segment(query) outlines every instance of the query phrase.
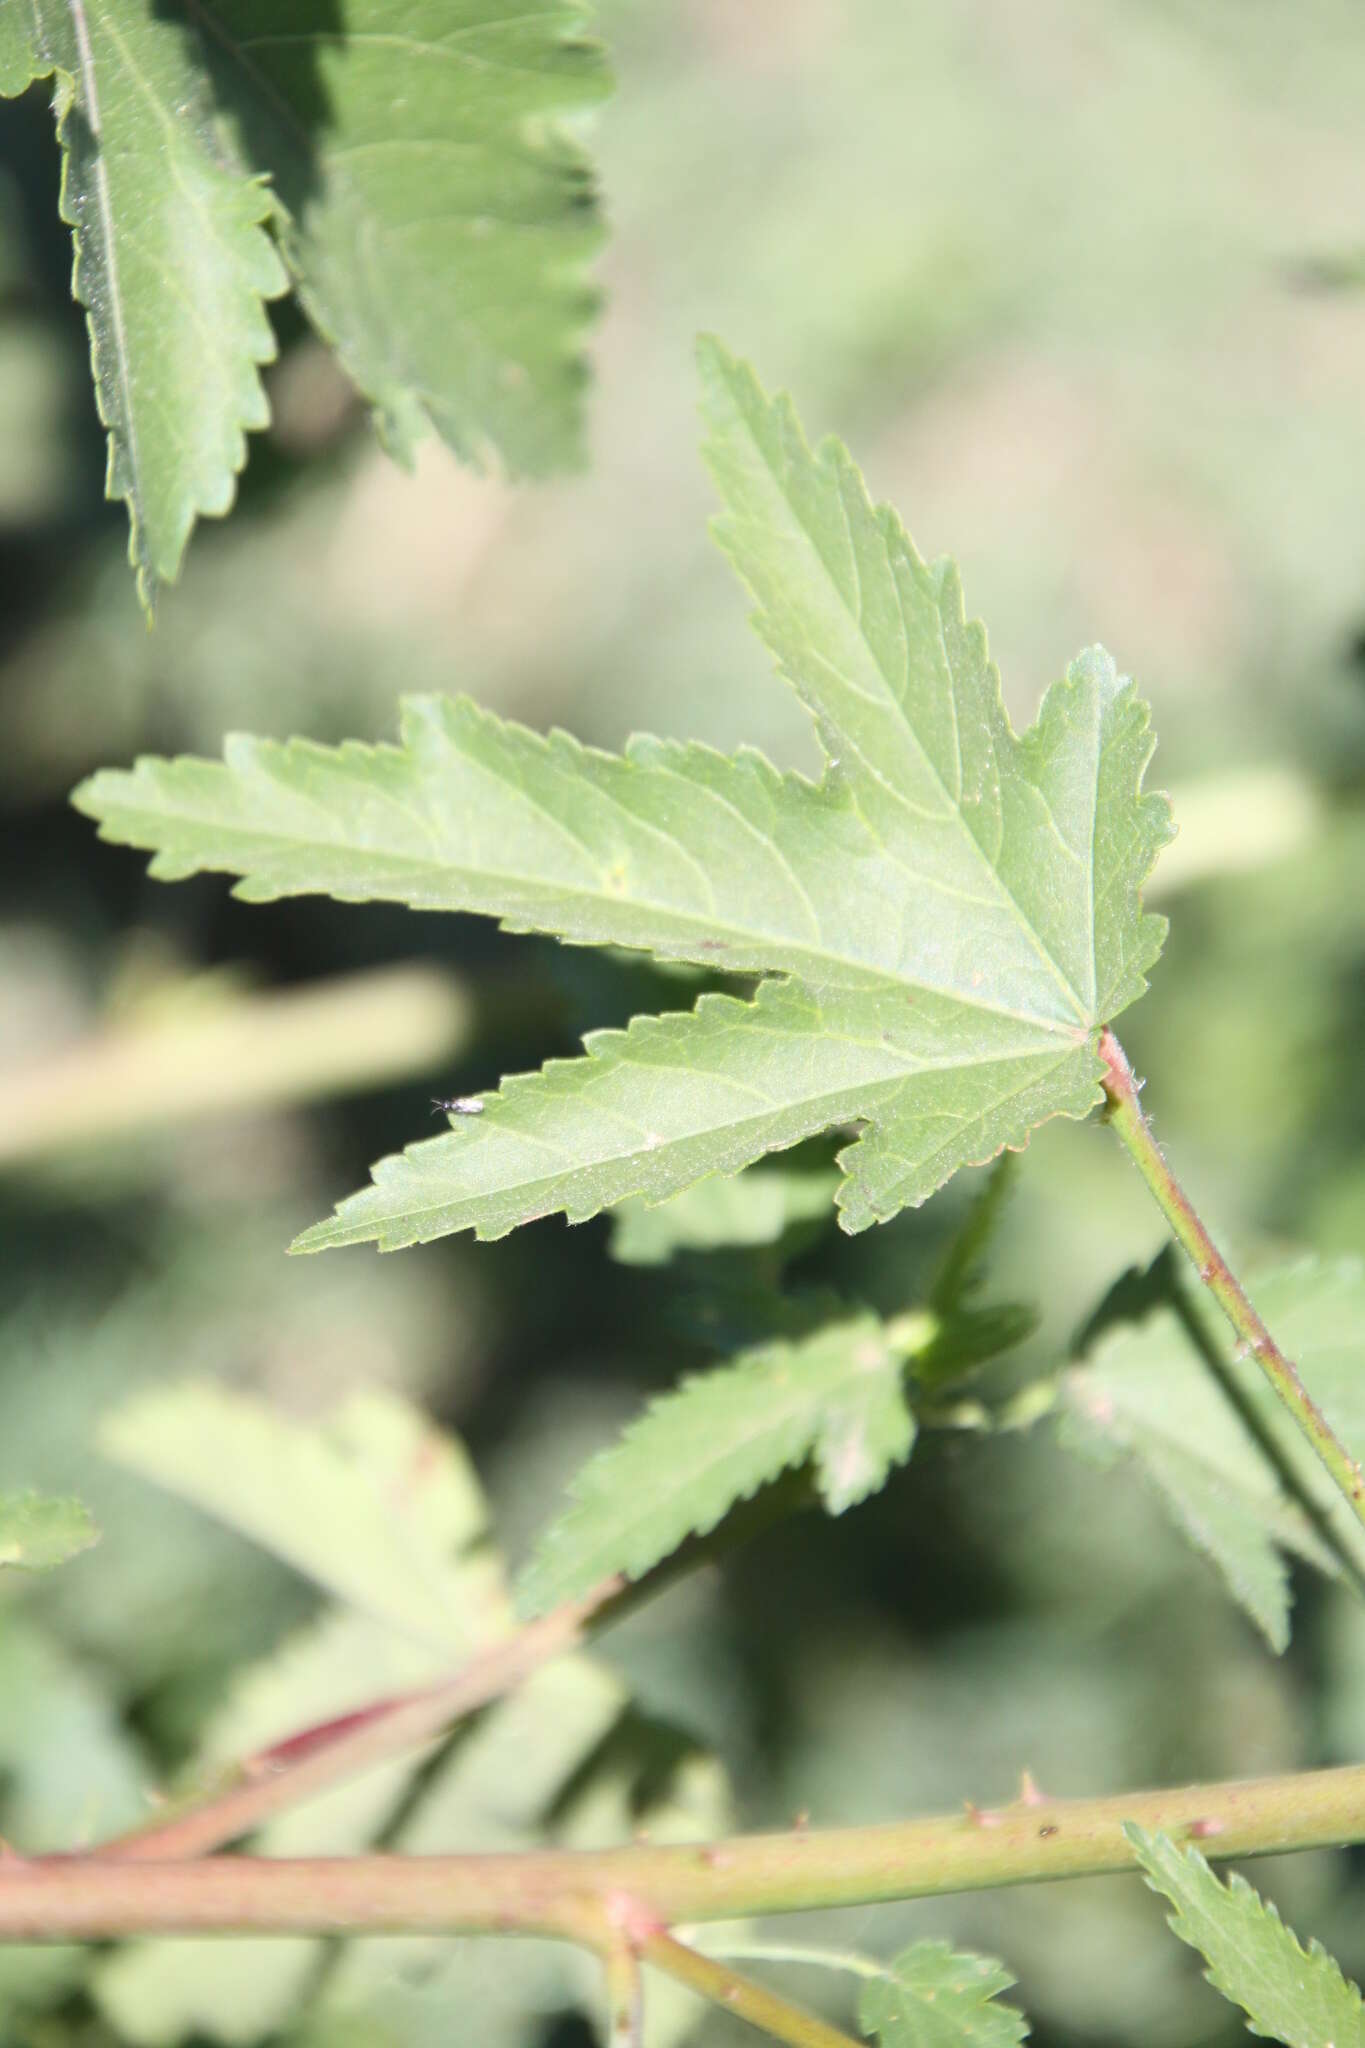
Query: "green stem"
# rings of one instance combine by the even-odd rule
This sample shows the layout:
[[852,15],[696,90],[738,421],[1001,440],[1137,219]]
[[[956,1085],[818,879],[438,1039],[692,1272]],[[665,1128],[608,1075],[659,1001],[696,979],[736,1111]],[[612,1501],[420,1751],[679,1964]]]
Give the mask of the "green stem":
[[36,1859],[0,1854],[0,1941],[104,1940],[137,1935],[511,1933],[559,1936],[604,1951],[604,1924],[633,1933],[622,1914],[653,1927],[861,1904],[1134,1869],[1135,1856],[1122,1830],[1126,1821],[1198,1846],[1214,1860],[1365,1841],[1365,1765],[1255,1780],[1073,1800],[1041,1800],[1034,1790],[1007,1806],[890,1824],[740,1837],[699,1845],[630,1845],[616,1849],[419,1857],[371,1854],[341,1859],[276,1860],[234,1855],[189,1862],[131,1863],[89,1855]]
[[1358,1520],[1365,1526],[1365,1478],[1360,1463],[1352,1458],[1308,1393],[1294,1364],[1280,1350],[1171,1170],[1140,1107],[1137,1082],[1128,1059],[1111,1030],[1102,1031],[1097,1046],[1105,1067],[1104,1086],[1109,1102],[1109,1123],[1132,1157],[1198,1275],[1233,1326],[1250,1356],[1254,1357],[1277,1396],[1303,1432]]
[[623,1937],[606,1948],[603,1957],[607,2013],[609,2048],[642,2048],[644,2021],[643,1997],[638,1955],[628,1939]]
[[723,2009],[791,2048],[861,2048],[854,2038],[779,1996],[775,1992],[676,1940],[661,1928],[636,1935],[635,1947],[643,1960]]
[[590,1623],[600,1619],[628,1591],[625,1577],[615,1574],[578,1601],[567,1603],[482,1651],[458,1671],[432,1685],[384,1699],[302,1731],[244,1761],[224,1785],[130,1833],[99,1845],[99,1860],[167,1862],[202,1855],[258,1828],[264,1821],[332,1785],[388,1759],[436,1741],[456,1721],[515,1688],[546,1663],[579,1645]]

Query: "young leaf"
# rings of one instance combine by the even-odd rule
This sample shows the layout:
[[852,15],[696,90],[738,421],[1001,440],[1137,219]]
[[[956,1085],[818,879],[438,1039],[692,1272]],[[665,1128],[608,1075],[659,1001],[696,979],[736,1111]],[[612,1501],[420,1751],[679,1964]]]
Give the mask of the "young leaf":
[[637,739],[622,758],[588,751],[560,733],[545,741],[460,703],[411,706],[400,750],[230,741],[224,764],[143,761],[132,773],[100,773],[75,795],[108,837],[152,849],[159,877],[225,868],[257,900],[302,890],[488,912],[509,924],[744,972],[772,972],[752,1002],[708,994],[695,1009],[589,1037],[586,1057],[512,1079],[455,1129],[376,1166],[373,1185],[297,1241],[304,1250],[370,1239],[389,1249],[468,1227],[489,1238],[558,1210],[576,1222],[633,1195],[654,1202],[843,1122],[865,1127],[841,1156],[840,1222],[854,1232],[923,1200],[961,1166],[1018,1146],[1048,1116],[1082,1116],[1100,1100],[1097,1029],[1140,993],[1165,927],[1140,911],[1139,889],[1169,829],[1165,800],[1138,792],[1152,745],[1145,706],[1100,649],[1081,656],[1046,696],[1037,724],[1020,739],[1011,731],[980,626],[966,624],[955,570],[924,565],[890,510],[874,511],[844,450],[807,448],[787,400],[767,400],[748,371],[710,342],[701,349],[711,461],[726,508],[720,537],[762,606],[758,623],[815,719],[828,764],[818,788],[761,760]]
[[257,366],[276,353],[263,302],[287,289],[287,276],[263,224],[272,206],[268,188],[231,163],[216,132],[193,29],[143,0],[129,6],[84,8],[59,0],[28,0],[8,7],[0,34],[0,91],[20,91],[32,77],[54,75],[54,107],[64,159],[60,208],[75,237],[73,292],[87,310],[97,407],[109,438],[106,495],[127,500],[131,522],[130,553],[143,603],[151,609],[159,582],[175,579],[195,516],[227,512],[246,456],[245,429],[265,426],[269,413]]
[[582,7],[569,0],[529,10],[517,0],[409,0],[397,15],[387,0],[349,0],[343,19],[322,4],[292,11],[286,30],[263,0],[213,0],[198,10],[212,83],[246,160],[269,178],[278,197],[281,246],[307,313],[373,407],[387,442],[405,458],[429,421],[457,452],[477,458],[494,448],[513,471],[544,472],[577,458],[583,372],[577,350],[595,303],[583,273],[600,240],[589,168],[580,150],[552,124],[597,102],[610,83],[600,50],[582,36]]
[[462,1654],[487,1631],[489,1601],[501,1607],[495,1580],[472,1569],[466,1553],[485,1533],[485,1506],[464,1452],[395,1395],[373,1391],[355,1394],[330,1418],[310,1424],[293,1420],[244,1395],[207,1384],[188,1383],[138,1394],[104,1420],[100,1444],[111,1456],[268,1548],[338,1599],[450,1657]]
[[99,1533],[87,1508],[78,1499],[26,1493],[17,1495],[0,1494],[0,1573],[7,1568],[41,1572],[62,1564],[97,1542]]
[[859,2024],[883,2048],[1015,2048],[1029,2033],[1028,2021],[1017,2009],[997,2003],[998,1996],[1016,1981],[998,1962],[979,1955],[955,1952],[944,1942],[927,1939],[904,1950],[889,1968],[866,1982],[859,1999]]
[[1305,1950],[1274,1908],[1236,1873],[1225,1886],[1194,1847],[1179,1848],[1163,1834],[1150,1835],[1131,1822],[1124,1828],[1151,1885],[1177,1908],[1167,1922],[1179,1938],[1198,1950],[1208,1963],[1207,1979],[1219,1992],[1246,2013],[1250,2031],[1295,2048],[1344,2048],[1365,2038],[1365,2011],[1358,1988],[1344,1977],[1337,1962],[1314,1939]]
[[[614,1445],[591,1460],[571,1487],[573,1503],[543,1538],[519,1586],[520,1605],[529,1613],[548,1609],[617,1570],[637,1579],[693,1533],[706,1534],[730,1508],[793,1466],[814,1458],[817,1488],[830,1512],[838,1514],[882,1485],[890,1469],[910,1456],[916,1427],[901,1384],[909,1345],[869,1312],[857,1312],[801,1341],[761,1346],[724,1367],[686,1378],[677,1389],[655,1400]],[[913,1334],[927,1339],[935,1327],[928,1318]]]
[[[1281,1551],[1290,1551],[1331,1574],[1338,1562],[1324,1529],[1338,1512],[1338,1497],[1252,1361],[1224,1352],[1219,1335],[1215,1372],[1191,1335],[1197,1327],[1168,1306],[1109,1336],[1062,1380],[1064,1442],[1105,1462],[1129,1454],[1154,1484],[1177,1525],[1213,1562],[1234,1595],[1277,1651],[1289,1642],[1289,1579]],[[1323,1263],[1307,1258],[1260,1276],[1252,1292],[1296,1363],[1306,1385],[1355,1456],[1365,1455],[1365,1404],[1360,1387],[1361,1329],[1365,1319],[1365,1273],[1355,1261]],[[1336,1525],[1344,1542],[1353,1538],[1344,1516]]]

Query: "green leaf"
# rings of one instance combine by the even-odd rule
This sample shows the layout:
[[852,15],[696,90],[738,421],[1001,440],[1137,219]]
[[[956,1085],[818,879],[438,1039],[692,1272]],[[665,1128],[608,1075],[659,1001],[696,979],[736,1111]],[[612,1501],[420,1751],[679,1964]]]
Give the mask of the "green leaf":
[[727,1366],[686,1378],[677,1389],[655,1400],[614,1445],[591,1460],[571,1486],[572,1506],[545,1534],[519,1585],[520,1604],[529,1613],[548,1609],[618,1570],[637,1579],[693,1533],[706,1534],[730,1508],[790,1468],[812,1458],[819,1492],[830,1513],[838,1514],[882,1485],[890,1469],[910,1456],[916,1425],[903,1391],[904,1364],[914,1341],[928,1342],[936,1327],[932,1318],[905,1319],[915,1327],[905,1332],[859,1311],[803,1340],[760,1346]]
[[1027,2019],[1015,2009],[995,2002],[1016,1980],[997,1962],[978,1955],[955,1952],[946,1943],[929,1939],[905,1949],[885,1973],[867,1981],[860,1996],[858,2015],[863,2032],[875,2037],[882,2048],[1014,2048],[1029,2032]]
[[197,10],[211,79],[245,160],[273,182],[282,248],[307,313],[373,407],[387,442],[404,457],[429,423],[460,453],[477,458],[494,448],[512,470],[541,472],[577,459],[581,429],[581,336],[595,305],[583,271],[600,238],[587,159],[553,122],[583,113],[610,83],[600,50],[582,36],[583,9],[573,0],[528,10],[517,0],[417,0],[396,14],[387,0],[349,0],[343,18],[322,0],[292,10],[285,30],[271,0],[208,0]]
[[[224,1772],[306,1727],[431,1680],[450,1668],[453,1635],[418,1626],[428,1601],[459,1618],[459,1652],[468,1655],[498,1638],[512,1625],[499,1562],[483,1546],[469,1547],[487,1521],[482,1498],[461,1450],[391,1395],[354,1395],[332,1420],[304,1426],[235,1396],[193,1386],[142,1398],[119,1413],[113,1434],[163,1484],[181,1466],[177,1488],[290,1559],[351,1605],[333,1607],[235,1680],[206,1731],[187,1783],[191,1796],[221,1781]],[[384,1839],[413,1852],[440,1847],[529,1847],[565,1783],[580,1774],[626,1706],[621,1682],[584,1658],[560,1659],[480,1716],[434,1772],[422,1753],[391,1760],[274,1817],[257,1833],[256,1849],[271,1856],[344,1855]],[[302,1939],[144,1941],[123,1946],[97,1971],[95,1997],[121,2038],[149,2047],[202,2035],[252,2044],[298,2015],[328,1944]],[[417,1607],[404,1608],[365,1566],[374,1550],[381,1574],[403,1574],[416,1590]],[[353,1953],[341,1981],[366,1983],[382,1957]],[[222,1464],[218,1491],[207,1497],[205,1466]],[[409,1964],[417,1944],[391,1945]],[[334,1552],[323,1572],[316,1559],[321,1548]]]
[[6,1607],[0,1614],[0,1806],[2,1837],[22,1854],[79,1850],[146,1817],[147,1762],[122,1724],[116,1704],[101,1692],[95,1670],[74,1660],[60,1644],[34,1626],[28,1618]]
[[395,1395],[374,1391],[354,1394],[329,1418],[311,1423],[293,1420],[251,1398],[207,1383],[186,1383],[138,1394],[104,1420],[99,1440],[109,1455],[268,1548],[339,1600],[442,1652],[448,1658],[464,1653],[486,1633],[490,1602],[501,1608],[495,1574],[471,1575],[465,1553],[483,1537],[484,1502],[464,1452]]
[[[1338,1566],[1329,1532],[1353,1545],[1356,1534],[1332,1486],[1253,1362],[1228,1348],[1192,1305],[1190,1323],[1171,1306],[1109,1336],[1062,1380],[1064,1442],[1105,1462],[1130,1455],[1157,1490],[1175,1523],[1216,1566],[1232,1593],[1278,1652],[1289,1640],[1290,1587],[1282,1552],[1288,1550],[1331,1574]],[[1365,1396],[1361,1396],[1361,1331],[1365,1326],[1365,1272],[1357,1262],[1304,1259],[1260,1275],[1252,1295],[1316,1399],[1355,1456],[1365,1455]]]
[[730,1178],[711,1177],[652,1207],[637,1197],[620,1204],[612,1213],[611,1256],[623,1263],[646,1266],[664,1264],[680,1251],[697,1252],[775,1244],[794,1228],[828,1215],[839,1177],[833,1173],[795,1170],[779,1166],[757,1166]]
[[854,1232],[923,1200],[960,1167],[1021,1145],[1046,1117],[1084,1114],[1100,1100],[1096,1030],[1141,992],[1165,926],[1139,910],[1139,888],[1169,830],[1165,800],[1137,793],[1152,746],[1145,707],[1100,649],[1078,658],[1021,739],[1010,729],[980,626],[966,624],[955,570],[924,565],[890,510],[873,511],[847,455],[833,442],[810,452],[786,400],[766,400],[749,372],[709,343],[701,353],[712,463],[726,506],[720,537],[761,602],[760,626],[815,719],[828,764],[820,786],[775,771],[759,757],[637,739],[622,758],[583,749],[561,733],[544,740],[459,702],[410,705],[401,749],[230,741],[224,763],[143,761],[132,773],[100,773],[75,795],[109,838],[151,848],[159,877],[226,868],[254,900],[305,891],[480,911],[577,942],[621,944],[732,971],[772,973],[752,1001],[707,994],[694,1009],[588,1037],[585,1057],[510,1080],[451,1130],[375,1167],[373,1185],[297,1241],[306,1250],[371,1239],[389,1249],[468,1227],[489,1238],[558,1210],[575,1222],[633,1196],[654,1203],[840,1123],[865,1127],[841,1155],[840,1222]]
[[99,1532],[87,1508],[76,1498],[27,1494],[0,1494],[0,1570],[46,1571],[65,1562],[98,1541]]
[[1124,1829],[1152,1887],[1176,1906],[1168,1923],[1179,1938],[1198,1950],[1208,1963],[1207,1979],[1220,1993],[1246,2013],[1250,2031],[1295,2048],[1356,2048],[1365,2037],[1361,1992],[1344,1977],[1337,1962],[1315,1940],[1305,1949],[1274,1908],[1236,1873],[1225,1886],[1194,1847],[1179,1848],[1163,1834],[1150,1835],[1131,1822]]
[[287,289],[287,276],[263,224],[272,206],[267,184],[236,167],[217,132],[193,31],[144,0],[88,8],[63,0],[33,0],[8,8],[0,40],[0,91],[18,91],[34,76],[54,75],[54,106],[64,157],[60,208],[76,239],[72,289],[87,311],[97,406],[109,438],[106,495],[127,501],[131,520],[130,555],[144,604],[151,608],[159,582],[176,578],[195,516],[227,512],[246,456],[245,429],[265,426],[269,413],[257,366],[276,352],[264,301]]

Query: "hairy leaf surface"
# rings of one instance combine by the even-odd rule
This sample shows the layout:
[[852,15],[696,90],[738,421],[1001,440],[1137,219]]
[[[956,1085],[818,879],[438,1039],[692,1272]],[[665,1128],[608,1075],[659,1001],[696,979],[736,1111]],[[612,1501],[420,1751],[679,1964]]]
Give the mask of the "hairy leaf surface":
[[88,1509],[76,1498],[46,1496],[31,1492],[19,1494],[0,1494],[0,1570],[44,1571],[63,1563],[98,1541],[98,1531]]
[[273,0],[206,0],[195,11],[213,84],[246,161],[270,177],[279,202],[280,241],[304,308],[369,401],[388,444],[405,457],[429,423],[459,452],[476,458],[494,449],[513,470],[541,472],[577,457],[583,372],[578,350],[595,302],[582,273],[600,238],[587,161],[553,123],[596,102],[609,84],[601,51],[584,38],[582,8],[566,0],[529,11],[516,0],[413,0],[396,13],[386,0],[349,0],[342,23],[326,0],[306,0],[283,19]]
[[[1342,1501],[1252,1360],[1238,1356],[1193,1305],[1189,1322],[1173,1308],[1162,1308],[1142,1323],[1116,1331],[1062,1381],[1066,1442],[1101,1459],[1130,1454],[1156,1488],[1177,1526],[1207,1555],[1275,1650],[1289,1641],[1290,1587],[1282,1552],[1289,1551],[1331,1574],[1339,1567],[1333,1539],[1354,1548],[1359,1540]],[[1257,1277],[1252,1294],[1310,1391],[1354,1456],[1365,1457],[1365,1396],[1362,1392],[1362,1331],[1365,1327],[1365,1271],[1354,1261],[1322,1262],[1312,1258],[1293,1261]]]
[[946,1942],[927,1940],[905,1949],[886,1970],[866,1983],[859,1999],[859,2025],[884,2048],[1016,2048],[1030,2030],[1023,2014],[996,2001],[1016,1980],[998,1962],[983,1956],[953,1951]]
[[1207,1981],[1246,2013],[1250,2031],[1295,2048],[1355,2048],[1365,2037],[1365,2011],[1358,1988],[1344,1977],[1338,1964],[1314,1939],[1305,1950],[1276,1910],[1235,1872],[1224,1885],[1194,1847],[1179,1847],[1163,1834],[1150,1835],[1130,1822],[1124,1828],[1152,1887],[1175,1905],[1168,1924],[1181,1939],[1200,1952],[1208,1964]]
[[752,1000],[708,994],[694,1010],[588,1037],[585,1057],[511,1079],[450,1131],[377,1165],[372,1186],[298,1241],[304,1250],[370,1239],[388,1249],[468,1227],[488,1238],[555,1211],[575,1222],[634,1195],[652,1203],[838,1124],[864,1126],[841,1156],[840,1221],[854,1232],[924,1199],[960,1167],[1019,1145],[1048,1116],[1083,1116],[1100,1098],[1095,1032],[1141,991],[1165,927],[1140,909],[1139,889],[1169,828],[1164,799],[1138,793],[1151,745],[1146,708],[1101,649],[1080,656],[1021,738],[1010,729],[981,627],[966,622],[955,570],[922,562],[892,511],[872,508],[850,459],[836,443],[808,448],[787,400],[766,398],[748,371],[710,342],[701,349],[709,456],[725,508],[719,537],[760,604],[758,624],[815,720],[828,763],[820,785],[778,773],[759,757],[636,739],[619,758],[503,723],[463,702],[410,705],[399,749],[230,741],[224,763],[151,761],[94,777],[76,795],[107,837],[151,849],[159,877],[227,869],[256,900],[305,891],[487,912],[507,924],[768,977]]
[[257,367],[276,353],[264,301],[287,289],[287,274],[263,225],[273,202],[264,182],[241,169],[217,132],[194,30],[147,2],[90,8],[67,0],[13,0],[0,27],[0,92],[16,92],[34,77],[55,76],[54,105],[63,153],[61,212],[75,236],[74,294],[86,308],[98,411],[109,435],[106,495],[127,501],[131,520],[130,554],[144,603],[152,605],[159,582],[175,578],[195,516],[227,512],[246,456],[245,430],[266,425],[269,411]]

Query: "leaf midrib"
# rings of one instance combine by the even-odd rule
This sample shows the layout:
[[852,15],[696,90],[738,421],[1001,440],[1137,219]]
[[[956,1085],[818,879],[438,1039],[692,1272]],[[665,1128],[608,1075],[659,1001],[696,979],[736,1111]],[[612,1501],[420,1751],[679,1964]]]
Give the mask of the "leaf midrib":
[[[673,1148],[721,1133],[736,1135],[800,1105],[813,1107],[825,1101],[842,1102],[856,1095],[858,1109],[832,1110],[810,1128],[827,1129],[844,1120],[875,1126],[876,1111],[890,1094],[924,1073],[980,1068],[1019,1059],[1043,1059],[1042,1051],[1020,1050],[983,1059],[973,1056],[924,1062],[886,1079],[775,1101],[764,1111],[680,1135],[652,1148],[643,1142],[556,1170],[496,1186],[473,1188],[443,1198],[416,1202],[408,1200],[377,1218],[378,1225],[424,1217],[470,1203],[489,1202],[514,1194],[533,1200],[540,1190],[560,1184],[570,1185],[636,1156],[658,1160]],[[468,1150],[493,1137],[500,1130],[496,1099],[490,1100],[478,1128],[463,1132],[452,1130],[421,1141],[393,1157],[414,1171],[413,1154],[425,1148],[464,1145]],[[351,1229],[340,1209],[332,1217],[302,1233],[294,1247],[340,1226],[344,1232]],[[347,1200],[367,1205],[385,1189],[378,1180]],[[550,1142],[534,1131],[516,1130],[509,1133],[524,1141],[543,1146]],[[996,1108],[1018,1090],[1008,1088],[991,1106]],[[567,1208],[567,1195],[544,1214],[555,1213]],[[374,1227],[362,1226],[364,1240],[376,1235]],[[777,1144],[770,1151],[788,1149]]]
[[[853,1383],[899,1374],[901,1366],[888,1349],[873,1372],[849,1360],[840,1360],[836,1374],[819,1385],[801,1384],[798,1378],[784,1390],[769,1367],[766,1376],[754,1374],[757,1384],[748,1391],[755,1401],[766,1396],[761,1414],[751,1409],[748,1424],[728,1432],[724,1443],[709,1460],[703,1443],[684,1469],[675,1461],[665,1482],[654,1486],[650,1501],[671,1508],[679,1496],[704,1478],[718,1476],[727,1465],[752,1454],[755,1446],[789,1431],[793,1425],[809,1419],[809,1430],[804,1442],[792,1448],[780,1470],[809,1455],[816,1447],[825,1418],[824,1407]],[[768,1475],[759,1473],[748,1488],[730,1496],[732,1502],[752,1494]],[[575,1505],[584,1512],[594,1505],[592,1496],[580,1496]],[[680,1388],[680,1394],[705,1384],[705,1375]],[[714,1520],[692,1524],[699,1535],[714,1525]],[[858,1340],[854,1333],[849,1333],[850,1346]],[[728,1376],[722,1366],[716,1376]],[[864,1340],[873,1333],[863,1328]]]
[[[1011,910],[1027,942],[1074,1007],[1077,1021],[1086,1026],[1093,1020],[1078,991],[1043,942],[1020,903],[969,828],[960,802],[945,784],[906,711],[894,679],[887,673],[864,629],[862,614],[850,605],[817,537],[804,520],[783,476],[772,468],[741,407],[746,429],[769,476],[840,607],[853,624],[887,690],[889,702],[897,712],[915,750],[944,799],[948,815],[975,862],[984,869],[999,900]],[[832,483],[846,530],[855,580],[861,592],[861,574],[843,490],[844,480],[839,467],[818,454],[815,459]],[[941,607],[935,594],[932,607],[944,671],[950,679],[950,701],[956,730],[957,714],[955,672],[947,651]],[[905,799],[867,758],[855,735],[841,730],[841,735],[876,782],[902,804]],[[915,559],[908,540],[896,519],[897,536],[905,542],[912,569],[925,567]],[[1016,743],[1011,765],[1022,774]],[[870,507],[881,534],[877,509]],[[856,690],[845,676],[840,679]],[[892,555],[887,545],[888,565]]]
[[[721,918],[643,897],[548,882],[525,873],[340,841],[215,820],[211,828],[220,841],[241,841],[264,857],[275,849],[287,855],[300,849],[346,861],[369,862],[402,872],[439,877],[470,875],[479,881],[538,891],[592,907],[629,908],[714,935],[718,926],[783,959],[731,962],[700,942],[692,949],[675,953],[657,941],[634,941],[610,934],[579,940],[559,934],[551,922],[535,923],[530,912],[470,907],[467,914],[495,917],[504,928],[538,931],[567,943],[611,944],[728,973],[789,975],[819,985],[819,978],[803,971],[803,962],[828,962],[857,976],[854,986],[876,989],[905,988],[960,1005],[966,1011],[1007,1018],[1069,1045],[1077,1041],[1077,1028],[1063,1020],[993,1002],[975,991],[954,988],[862,961],[850,954],[727,922]],[[201,861],[189,850],[197,871],[233,872],[242,884],[258,880],[274,887],[257,864]],[[105,828],[120,811],[127,818],[159,814],[156,807],[123,802],[95,813]],[[279,897],[307,893],[335,896],[335,888],[320,880],[304,891],[285,883],[276,892]],[[154,861],[180,862],[177,850],[162,839],[148,842]],[[164,806],[159,811],[193,830],[204,821],[197,813],[180,814]],[[829,985],[848,987],[846,978]]]

